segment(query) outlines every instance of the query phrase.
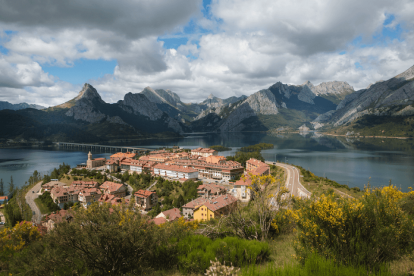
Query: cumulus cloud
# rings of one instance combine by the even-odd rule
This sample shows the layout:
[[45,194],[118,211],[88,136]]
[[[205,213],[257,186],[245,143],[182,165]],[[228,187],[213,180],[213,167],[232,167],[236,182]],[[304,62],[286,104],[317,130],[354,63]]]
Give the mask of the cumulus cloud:
[[80,0],[74,0],[68,1],[62,0],[50,1],[46,2],[42,0],[26,0],[22,1],[6,0],[0,0],[0,21],[6,25],[12,27],[19,29],[24,28],[33,29],[33,27],[42,28],[50,30],[82,29],[87,30],[103,30],[114,33],[123,35],[134,39],[152,35],[158,35],[173,29],[178,25],[186,24],[191,15],[200,9],[201,0],[176,0],[172,1],[150,0],[131,1],[127,0],[110,1],[90,0],[86,1]]
[[[163,1],[153,0],[105,2],[95,0],[87,1],[51,1],[45,6],[41,0],[25,1],[0,0],[0,29],[18,31],[7,35],[0,32],[0,44],[10,51],[0,61],[0,97],[5,97],[12,90],[20,97],[10,101],[16,102],[22,98],[29,99],[36,95],[52,106],[76,95],[80,87],[62,82],[42,71],[41,65],[70,66],[78,59],[93,59],[116,60],[117,64],[112,74],[91,81],[107,102],[117,102],[127,92],[139,92],[146,86],[173,90],[186,102],[202,101],[211,93],[223,98],[250,94],[267,87],[278,81],[298,85],[309,79],[315,84],[331,80],[347,81],[357,89],[364,88],[371,83],[397,75],[414,64],[414,25],[412,0],[342,0],[294,1],[272,0],[213,0],[207,17],[201,15],[201,1],[187,0]],[[157,37],[170,35],[176,31],[189,38],[188,43],[175,49],[166,49]],[[398,39],[388,38],[379,43],[373,38],[380,34],[385,20],[392,15],[396,18],[386,26],[390,29],[404,28]],[[186,34],[184,26],[191,18],[196,26],[192,32]],[[353,42],[358,36],[362,40],[357,43]]]

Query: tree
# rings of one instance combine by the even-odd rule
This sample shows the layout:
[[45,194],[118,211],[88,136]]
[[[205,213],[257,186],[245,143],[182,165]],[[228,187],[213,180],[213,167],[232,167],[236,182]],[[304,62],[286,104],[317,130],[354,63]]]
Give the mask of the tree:
[[10,194],[14,192],[15,188],[14,181],[13,182],[13,178],[12,175],[9,183],[9,189],[8,191]]
[[0,179],[0,195],[3,196],[4,194],[4,186],[3,179]]
[[[249,176],[252,180],[252,184],[249,188],[253,196],[253,204],[255,211],[257,214],[262,235],[262,240],[264,240],[268,237],[269,230],[273,221],[277,215],[278,210],[283,207],[287,204],[287,202],[284,195],[289,193],[289,190],[285,187],[279,182],[277,184],[275,178],[271,175],[264,175],[260,176],[249,174]],[[271,190],[275,184],[278,185],[275,193],[272,193]]]

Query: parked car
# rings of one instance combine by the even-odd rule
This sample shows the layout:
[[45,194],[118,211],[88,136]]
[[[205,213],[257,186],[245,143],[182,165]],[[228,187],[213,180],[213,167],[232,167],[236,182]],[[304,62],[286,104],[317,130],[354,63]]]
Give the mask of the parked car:
[[34,193],[34,191],[31,192]]
[[6,223],[4,222],[0,222],[0,225],[4,225]]

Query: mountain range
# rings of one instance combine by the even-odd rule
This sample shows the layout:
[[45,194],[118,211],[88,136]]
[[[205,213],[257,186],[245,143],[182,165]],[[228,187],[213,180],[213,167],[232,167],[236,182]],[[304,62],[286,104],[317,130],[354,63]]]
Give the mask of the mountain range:
[[9,109],[0,111],[0,127],[6,130],[0,138],[7,139],[18,138],[31,139],[46,139],[64,141],[106,141],[116,139],[138,139],[159,136],[163,137],[179,136],[187,132],[195,132],[284,131],[291,131],[315,129],[335,133],[356,133],[357,130],[366,131],[366,126],[373,127],[395,120],[409,122],[414,114],[414,66],[387,81],[378,82],[365,89],[356,91],[346,82],[339,81],[325,82],[315,86],[309,81],[299,85],[285,84],[278,82],[249,96],[231,97],[224,100],[211,94],[201,103],[184,103],[177,94],[169,90],[146,88],[139,93],[126,93],[123,99],[111,104],[104,101],[94,87],[89,84],[85,84],[77,97],[60,105],[40,110],[34,105],[22,110]]
[[32,108],[42,110],[40,109],[45,109],[45,107],[39,105],[33,104],[22,103],[16,104],[12,104],[8,102],[4,101],[0,101],[0,110],[8,109],[11,110],[19,110],[23,109]]

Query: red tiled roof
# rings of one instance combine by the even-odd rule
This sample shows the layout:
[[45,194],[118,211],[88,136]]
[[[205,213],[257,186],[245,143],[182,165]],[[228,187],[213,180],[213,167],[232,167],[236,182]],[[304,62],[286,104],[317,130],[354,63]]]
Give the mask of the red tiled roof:
[[250,177],[246,177],[246,179],[245,180],[241,179],[235,182],[234,185],[246,186],[250,186],[252,183],[252,179],[251,181]]
[[72,218],[73,216],[72,211],[70,210],[60,210],[58,211],[53,214],[53,213],[49,215],[46,217],[46,221],[51,220],[55,222],[55,223],[59,223],[65,221],[67,221],[68,218]]
[[267,171],[271,168],[270,167],[266,165],[265,166],[263,165],[259,167],[252,171],[251,172],[252,174],[257,175],[262,175]]
[[165,217],[168,218],[168,221],[172,221],[181,217],[181,214],[179,209],[178,208],[174,208],[166,211],[163,211],[162,214],[164,214]]
[[133,194],[136,196],[146,198],[153,194],[154,194],[156,193],[151,191],[145,190],[139,190]]
[[199,207],[203,205],[210,209],[210,210],[214,212],[231,204],[235,202],[237,202],[237,198],[236,198],[233,196],[228,194],[226,195],[221,195],[214,198],[196,207],[194,210],[198,209]]
[[208,153],[214,153],[215,151],[214,149],[206,148],[200,148],[202,147],[195,149],[191,150],[191,152],[195,152]]
[[132,158],[136,156],[136,153],[127,152],[125,153],[119,152],[110,156],[111,159],[115,159],[115,158],[117,159]]
[[167,220],[163,217],[158,217],[160,218],[155,218],[149,221],[149,222],[153,222],[157,225],[159,225],[167,222]]
[[118,161],[117,160],[109,159],[111,160],[107,160],[106,163],[107,165],[116,164],[118,165]]
[[123,186],[123,184],[116,183],[108,181],[104,182],[100,187],[102,189],[107,189],[111,192],[115,192],[120,190]]

